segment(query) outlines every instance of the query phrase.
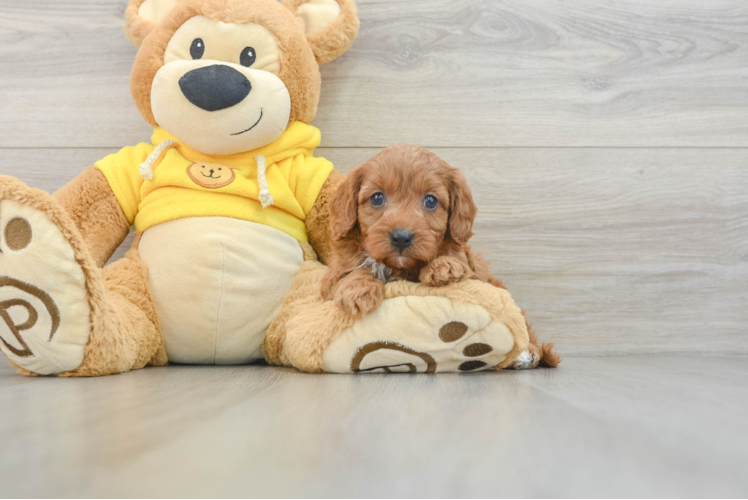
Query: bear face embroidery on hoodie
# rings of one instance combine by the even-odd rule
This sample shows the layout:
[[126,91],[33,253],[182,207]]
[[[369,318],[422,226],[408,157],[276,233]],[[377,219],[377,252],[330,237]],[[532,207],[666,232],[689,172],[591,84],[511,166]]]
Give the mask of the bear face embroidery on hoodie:
[[236,174],[233,168],[214,163],[202,162],[193,162],[187,169],[187,173],[191,180],[202,187],[210,189],[216,189],[230,185],[236,178]]

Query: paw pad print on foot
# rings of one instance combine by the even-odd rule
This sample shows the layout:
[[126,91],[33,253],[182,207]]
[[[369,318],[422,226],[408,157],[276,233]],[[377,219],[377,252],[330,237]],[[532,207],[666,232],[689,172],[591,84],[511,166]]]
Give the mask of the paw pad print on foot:
[[491,346],[483,343],[476,343],[466,346],[463,350],[463,354],[468,357],[476,357],[484,355],[490,353],[493,349]]
[[444,342],[453,342],[458,340],[463,337],[468,330],[468,326],[461,322],[455,322],[451,322],[441,327],[439,331],[439,338]]
[[459,365],[458,369],[462,372],[474,371],[488,366],[484,361],[467,361]]
[[[340,333],[325,351],[322,369],[327,372],[348,373],[395,373],[469,372],[493,369],[505,360],[507,355],[514,347],[514,337],[505,324],[492,318],[486,309],[473,303],[463,303],[447,297],[409,295],[390,298],[384,301],[378,309]],[[487,292],[491,293],[493,289],[488,287]]]
[[[432,373],[438,371],[439,365],[431,354],[417,351],[404,345],[394,342],[380,341],[370,343],[363,346],[356,352],[351,362],[351,371],[357,372],[414,373],[419,372]],[[438,337],[444,343],[452,343],[460,341],[470,330],[467,324],[457,321],[453,321],[439,328]],[[483,342],[473,342],[455,350],[461,353],[463,357],[472,358],[485,357],[495,350],[492,346]],[[468,372],[495,367],[498,363],[490,365],[485,361],[477,359],[470,359],[459,363],[457,370],[461,372]],[[368,355],[372,355],[382,362],[366,368],[361,367]],[[408,361],[407,358],[420,358]],[[448,360],[453,364],[455,360]],[[369,358],[370,363],[374,360]]]
[[17,365],[35,373],[46,375],[76,369],[81,363],[90,332],[90,314],[84,273],[75,257],[75,252],[61,230],[42,210],[11,200],[0,200],[0,351]]
[[[439,331],[439,338],[446,343],[458,341],[468,332],[469,328],[466,324],[454,321],[442,326]],[[463,355],[470,358],[483,356],[493,351],[493,347],[487,344],[478,342],[470,344],[464,347],[462,351]],[[474,371],[486,367],[487,363],[477,360],[470,360],[462,363],[458,366],[458,370],[462,372]]]
[[[36,326],[40,316],[39,311],[27,300],[20,298],[15,298],[0,302],[0,316],[17,343],[16,347],[0,336],[0,342],[10,351],[17,356],[23,358],[33,356],[33,353],[23,338],[20,332],[32,329]],[[0,288],[9,287],[4,292],[20,296],[25,295],[35,297],[44,306],[43,315],[51,318],[51,330],[49,334],[49,340],[51,341],[59,326],[60,322],[59,310],[50,296],[38,288],[26,283],[7,277],[0,277]],[[19,307],[25,309],[26,318],[24,322],[17,323],[8,311]]]
[[[492,352],[493,348],[489,345],[484,343],[474,343],[467,346],[463,349],[463,355],[467,357],[477,357],[484,356]],[[474,371],[486,367],[487,365],[484,361],[474,360],[461,363],[458,368],[462,372]]]
[[[439,332],[439,338],[446,343],[458,341],[468,332],[469,327],[463,323],[459,322],[450,322],[442,327]],[[469,358],[474,358],[486,356],[494,350],[491,345],[481,342],[475,342],[467,345],[462,348],[462,355]],[[461,372],[469,372],[487,368],[489,365],[485,361],[474,359],[460,363],[457,369]]]
[[16,217],[9,221],[5,228],[4,234],[6,243],[11,250],[18,251],[27,247],[31,241],[33,232],[29,223],[24,218]]
[[351,363],[351,370],[356,373],[370,371],[382,371],[388,373],[396,373],[400,372],[415,373],[419,370],[416,365],[410,362],[406,362],[384,366],[376,366],[369,368],[361,369],[361,364],[365,357],[370,354],[382,350],[388,350],[419,358],[426,364],[425,373],[433,373],[436,369],[436,363],[432,356],[425,353],[421,353],[394,342],[375,342],[366,345],[357,351]]

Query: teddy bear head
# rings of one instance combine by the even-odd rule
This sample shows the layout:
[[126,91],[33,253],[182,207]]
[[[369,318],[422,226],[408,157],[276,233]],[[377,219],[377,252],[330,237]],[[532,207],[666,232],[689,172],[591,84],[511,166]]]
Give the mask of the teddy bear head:
[[241,0],[131,0],[126,12],[126,34],[139,48],[131,78],[131,92],[142,115],[152,125],[159,125],[193,149],[212,155],[226,155],[253,150],[273,142],[295,121],[310,122],[315,116],[320,93],[320,65],[335,59],[350,47],[358,31],[359,25],[354,0]]

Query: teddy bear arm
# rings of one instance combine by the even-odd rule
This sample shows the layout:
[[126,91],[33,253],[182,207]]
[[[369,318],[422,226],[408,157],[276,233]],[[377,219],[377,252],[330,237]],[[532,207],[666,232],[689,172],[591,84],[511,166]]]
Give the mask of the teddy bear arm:
[[110,187],[104,175],[97,167],[91,166],[52,195],[68,213],[79,230],[93,258],[99,266],[103,266],[109,259],[117,248],[125,239],[129,232],[130,225],[120,205]]
[[328,263],[331,254],[330,245],[330,206],[333,199],[339,186],[345,179],[345,175],[336,170],[333,170],[323,186],[312,209],[306,219],[306,228],[310,243],[317,254],[319,260],[323,263]]

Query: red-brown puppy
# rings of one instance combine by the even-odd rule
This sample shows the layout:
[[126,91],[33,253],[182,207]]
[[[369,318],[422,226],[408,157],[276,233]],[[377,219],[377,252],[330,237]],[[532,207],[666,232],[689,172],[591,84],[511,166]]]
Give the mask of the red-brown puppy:
[[[385,282],[401,279],[420,282],[429,286],[443,286],[465,279],[477,279],[504,288],[503,284],[490,273],[489,264],[480,253],[472,252],[466,241],[473,235],[472,229],[477,210],[463,174],[424,148],[407,145],[395,145],[385,149],[369,161],[353,169],[338,190],[331,207],[331,257],[328,271],[322,283],[323,298],[334,300],[341,309],[360,317],[376,309],[383,302]],[[546,365],[555,366],[561,360],[549,344],[539,345],[535,334],[528,323],[531,343],[529,356],[533,359],[519,360],[520,367],[534,367],[542,360]]]

